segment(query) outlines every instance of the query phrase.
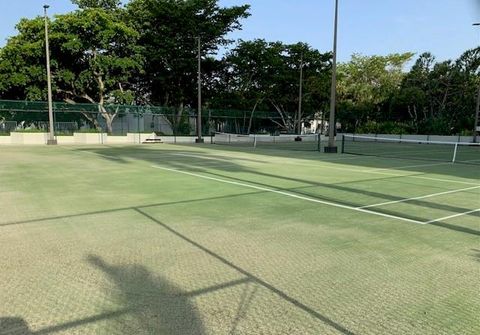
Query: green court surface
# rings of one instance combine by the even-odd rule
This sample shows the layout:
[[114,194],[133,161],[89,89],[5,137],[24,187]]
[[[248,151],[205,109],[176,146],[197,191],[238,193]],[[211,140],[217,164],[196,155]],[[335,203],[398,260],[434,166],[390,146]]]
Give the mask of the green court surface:
[[240,334],[480,334],[480,168],[474,165],[388,158],[208,145],[186,146],[161,144],[157,146],[91,147],[1,147],[0,153],[0,334],[165,334],[169,335]]

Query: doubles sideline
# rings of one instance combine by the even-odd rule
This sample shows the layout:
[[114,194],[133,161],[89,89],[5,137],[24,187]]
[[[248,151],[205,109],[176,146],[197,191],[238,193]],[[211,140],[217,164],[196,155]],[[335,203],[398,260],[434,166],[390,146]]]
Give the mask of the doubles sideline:
[[368,205],[360,207],[358,208],[370,208],[380,206],[393,204],[423,199],[444,195],[466,191],[480,188],[480,186],[473,186],[475,187],[471,187],[460,189],[447,191],[438,193],[434,193],[422,196],[400,199],[402,200],[391,201],[380,203]]
[[402,221],[417,224],[424,225],[475,213],[480,211],[480,209],[476,209],[469,211],[427,221],[421,221],[375,211],[367,209],[371,207],[394,203],[405,202],[410,200],[421,199],[464,191],[480,188],[480,186],[471,187],[463,189],[449,191],[426,195],[424,196],[393,201],[386,203],[360,207],[355,207],[341,204],[329,201],[321,200],[306,196],[299,195],[289,192],[276,189],[239,182],[215,177],[206,176],[201,174],[163,167],[157,165],[153,165],[150,167],[163,170],[191,176],[208,180],[244,187],[287,196],[293,198],[311,202],[344,209],[360,212],[372,215],[379,216]]
[[374,215],[416,224],[427,224],[424,222],[399,216],[392,215],[365,209],[322,200],[316,199],[310,197],[298,195],[290,192],[283,191],[276,189],[272,188],[268,188],[260,186],[223,179],[180,170],[163,167],[156,165],[152,165],[153,168],[159,169],[200,178],[238,186],[250,188],[267,192],[278,194],[289,197],[307,201],[326,205],[330,206]]

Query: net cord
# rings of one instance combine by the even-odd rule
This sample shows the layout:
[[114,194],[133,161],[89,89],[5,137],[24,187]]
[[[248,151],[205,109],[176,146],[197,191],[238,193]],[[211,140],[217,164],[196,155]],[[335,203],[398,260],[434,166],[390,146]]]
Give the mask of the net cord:
[[342,139],[364,139],[368,140],[388,142],[401,143],[429,144],[439,144],[444,145],[461,146],[465,145],[472,146],[480,146],[480,143],[466,142],[453,142],[443,141],[421,140],[406,139],[398,138],[387,138],[367,136],[357,135],[352,135],[344,134]]

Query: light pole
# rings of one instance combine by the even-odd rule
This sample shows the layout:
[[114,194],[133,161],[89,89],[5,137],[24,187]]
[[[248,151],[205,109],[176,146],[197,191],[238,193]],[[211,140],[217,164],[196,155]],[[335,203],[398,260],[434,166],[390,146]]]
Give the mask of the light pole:
[[333,52],[332,59],[332,74],[331,97],[330,106],[329,129],[329,138],[328,145],[324,149],[324,153],[337,153],[337,148],[335,140],[336,120],[335,116],[336,106],[336,83],[337,49],[337,38],[338,16],[338,0],[335,0],[335,9],[334,32]]
[[[479,123],[480,119],[480,86],[479,88],[477,97],[476,110],[475,118],[474,131],[473,142],[477,144],[477,140],[478,134],[480,131],[480,127]],[[480,23],[474,23],[473,26],[480,26]]]
[[201,92],[202,88],[201,67],[201,38],[199,37],[197,38],[198,46],[197,44],[198,50],[198,74],[197,85],[198,83],[197,91],[198,95],[197,116],[197,136],[196,143],[204,143],[204,141],[202,137],[202,97]]
[[57,143],[54,133],[53,109],[52,94],[51,80],[50,59],[49,45],[48,28],[48,21],[47,10],[49,7],[49,5],[43,5],[44,10],[45,32],[45,39],[46,59],[47,81],[48,106],[49,124],[49,133],[47,141],[47,145],[56,145]]
[[302,109],[303,89],[303,65],[304,67],[303,60],[303,52],[301,55],[300,66],[300,70],[299,89],[299,95],[298,114],[298,121],[297,119],[298,125],[297,123],[298,131],[298,135],[301,135],[302,125],[301,126]]

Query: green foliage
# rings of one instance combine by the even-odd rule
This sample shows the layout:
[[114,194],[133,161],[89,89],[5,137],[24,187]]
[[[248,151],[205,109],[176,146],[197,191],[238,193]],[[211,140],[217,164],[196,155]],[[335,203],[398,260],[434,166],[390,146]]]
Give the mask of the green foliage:
[[47,130],[43,129],[31,128],[27,128],[25,129],[19,129],[15,130],[15,132],[22,133],[47,133]]
[[212,106],[248,110],[252,110],[252,115],[257,109],[274,111],[281,119],[278,125],[287,131],[294,132],[298,123],[298,110],[300,67],[303,66],[303,93],[302,97],[303,107],[302,120],[310,120],[328,101],[328,85],[330,74],[330,54],[323,54],[307,45],[302,43],[287,45],[280,42],[267,42],[263,40],[256,40],[252,41],[242,41],[231,51],[226,55],[223,61],[225,65],[218,82],[217,97],[212,100]]
[[96,129],[91,128],[87,129],[80,129],[74,132],[79,133],[101,133],[105,132],[101,129]]
[[[411,59],[412,54],[367,57],[354,55],[351,62],[339,66],[339,106],[338,117],[345,131],[355,132],[392,133],[407,132],[444,135],[457,134],[473,128],[476,96],[480,85],[479,73],[480,63],[480,48],[466,51],[458,60],[437,63],[430,53],[420,55],[408,73],[404,71],[404,64]],[[391,127],[392,124],[409,126],[399,128]]]
[[[226,7],[220,7],[217,0],[133,0],[128,3],[126,18],[140,35],[139,43],[142,47],[142,53],[145,59],[144,74],[140,76],[142,96],[149,96],[149,103],[178,107],[179,113],[183,112],[183,106],[195,106],[196,96],[197,50],[197,37],[201,37],[201,53],[205,56],[216,52],[220,46],[228,45],[231,41],[225,37],[228,33],[241,28],[240,20],[249,16],[249,5]],[[140,103],[148,102],[139,97]],[[206,61],[213,65],[214,61],[210,59]]]
[[[71,103],[86,102],[99,104],[99,111],[106,121],[109,129],[116,114],[103,108],[104,103],[131,103],[134,99],[133,80],[142,70],[142,58],[138,44],[139,35],[134,28],[125,23],[123,10],[116,8],[118,1],[100,0],[78,0],[79,10],[56,17],[50,24],[50,44],[54,94],[56,101],[60,99]],[[16,99],[42,100],[46,99],[44,43],[44,30],[42,17],[31,20],[23,19],[18,26],[19,34],[9,40],[0,55],[0,91],[3,98]],[[85,113],[90,122],[94,122],[92,114]]]
[[479,73],[480,67],[480,48],[468,50],[456,60],[437,63],[431,54],[425,53],[419,57],[409,73],[405,76],[400,88],[391,99],[391,108],[394,112],[393,117],[400,120],[408,120],[416,126],[414,132],[436,134],[458,134],[464,131],[473,129],[474,120],[475,104],[480,83]]
[[[351,62],[338,65],[338,94],[339,104],[344,110],[339,112],[340,120],[350,130],[358,125],[372,120],[381,121],[385,111],[382,107],[399,88],[405,75],[404,70],[406,64],[413,56],[412,52],[403,54],[393,54],[385,56],[364,56],[356,54],[352,56]],[[344,115],[347,113],[351,115]]]
[[367,122],[357,127],[356,131],[357,133],[376,134],[408,134],[412,132],[412,126],[408,124],[398,122],[388,121],[383,122],[367,121]]
[[[249,16],[249,5],[222,7],[217,0],[131,0],[124,7],[120,0],[72,0],[78,7],[75,11],[54,17],[49,23],[54,100],[66,102],[77,107],[88,123],[100,129],[98,114],[105,120],[106,131],[111,133],[113,120],[124,112],[118,105],[158,105],[169,110],[175,132],[188,135],[192,130],[188,120],[197,104],[197,37],[201,40],[203,99],[205,110],[222,110],[230,116],[224,123],[234,131],[243,132],[297,131],[299,117],[302,123],[328,116],[331,79],[331,54],[320,52],[303,43],[288,44],[262,40],[240,41],[222,57],[215,57],[221,47],[229,46],[228,34],[242,28],[242,20]],[[421,133],[454,134],[469,132],[473,127],[476,96],[480,85],[480,47],[467,51],[456,60],[437,62],[431,53],[421,54],[408,72],[405,65],[413,59],[412,53],[371,56],[353,55],[351,61],[338,65],[338,119],[344,131],[398,133],[410,132]],[[10,38],[0,52],[0,99],[46,101],[45,43],[43,17],[20,20],[17,26],[18,34]],[[8,119],[17,121],[45,119],[44,115],[27,114],[22,108],[20,112],[2,112]],[[303,71],[302,112],[299,116],[299,77],[301,67]],[[63,113],[60,121],[79,121],[78,114]],[[252,120],[264,112],[265,119],[258,121]],[[95,109],[80,108],[87,102]]]
[[72,0],[72,3],[76,4],[79,8],[83,9],[90,8],[99,8],[107,10],[114,10],[118,8],[120,6],[121,2],[120,0]]

